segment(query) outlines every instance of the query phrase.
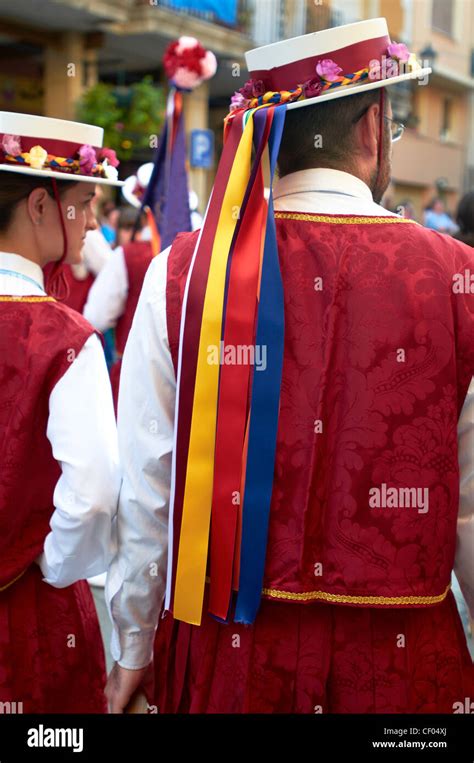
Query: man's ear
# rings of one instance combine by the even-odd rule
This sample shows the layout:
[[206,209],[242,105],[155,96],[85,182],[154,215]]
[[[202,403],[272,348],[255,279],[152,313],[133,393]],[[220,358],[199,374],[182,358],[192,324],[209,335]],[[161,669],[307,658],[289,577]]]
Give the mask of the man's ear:
[[27,210],[34,225],[40,224],[44,218],[48,193],[45,188],[35,188],[30,194],[27,200]]
[[372,156],[377,155],[379,132],[379,119],[380,107],[378,103],[373,103],[356,125],[357,134],[357,140],[362,154],[366,156]]

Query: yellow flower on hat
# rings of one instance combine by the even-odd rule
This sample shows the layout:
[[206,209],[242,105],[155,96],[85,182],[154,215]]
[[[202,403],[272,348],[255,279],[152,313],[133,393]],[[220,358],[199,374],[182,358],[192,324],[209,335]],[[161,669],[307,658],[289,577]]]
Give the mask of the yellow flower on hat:
[[422,68],[417,58],[415,53],[411,53],[406,63],[406,65],[410,71],[417,71],[421,69]]
[[36,145],[31,148],[29,152],[29,157],[30,167],[34,169],[42,169],[46,161],[48,155],[46,150],[40,146]]

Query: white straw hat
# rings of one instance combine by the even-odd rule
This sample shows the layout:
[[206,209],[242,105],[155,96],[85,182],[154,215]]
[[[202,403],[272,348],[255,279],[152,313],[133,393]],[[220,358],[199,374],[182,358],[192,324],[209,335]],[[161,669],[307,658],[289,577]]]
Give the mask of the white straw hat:
[[34,176],[86,182],[115,186],[123,186],[123,181],[118,180],[116,167],[119,163],[113,150],[102,147],[104,128],[72,121],[20,113],[0,111],[0,170]]
[[246,60],[251,79],[232,98],[231,109],[251,108],[268,103],[287,103],[287,109],[297,108],[359,93],[408,80],[426,80],[431,71],[431,67],[422,67],[414,54],[409,52],[404,44],[392,43],[385,18],[375,18],[324,30],[278,42],[251,50],[246,53]]

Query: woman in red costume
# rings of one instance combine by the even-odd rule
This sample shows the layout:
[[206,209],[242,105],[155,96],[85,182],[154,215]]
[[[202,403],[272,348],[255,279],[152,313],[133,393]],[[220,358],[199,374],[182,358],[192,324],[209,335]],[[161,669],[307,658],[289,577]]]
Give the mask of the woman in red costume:
[[[86,578],[106,570],[113,548],[112,524],[120,481],[112,398],[100,339],[83,317],[60,302],[68,295],[62,263],[79,263],[85,233],[97,227],[91,209],[96,183],[118,184],[115,153],[102,148],[102,128],[30,115],[0,112],[0,462],[0,699],[5,713],[107,712],[104,694],[104,655],[96,612]],[[43,266],[54,263],[45,286]]]

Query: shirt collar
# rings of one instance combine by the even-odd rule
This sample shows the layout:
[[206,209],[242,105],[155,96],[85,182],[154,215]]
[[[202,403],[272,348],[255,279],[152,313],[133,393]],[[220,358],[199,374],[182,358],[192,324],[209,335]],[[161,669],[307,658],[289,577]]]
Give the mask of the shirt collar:
[[345,194],[373,201],[372,193],[368,186],[359,178],[347,172],[329,168],[313,168],[295,172],[277,180],[274,185],[273,191],[274,199],[293,194],[324,191]]
[[36,282],[39,287],[44,291],[44,278],[42,269],[38,264],[16,253],[0,251],[0,269],[12,271],[31,279]]

